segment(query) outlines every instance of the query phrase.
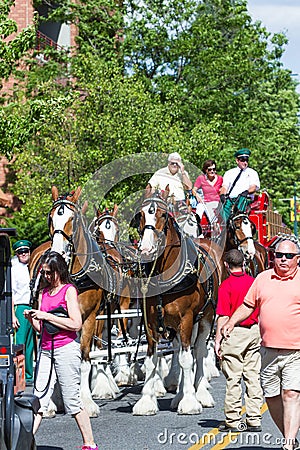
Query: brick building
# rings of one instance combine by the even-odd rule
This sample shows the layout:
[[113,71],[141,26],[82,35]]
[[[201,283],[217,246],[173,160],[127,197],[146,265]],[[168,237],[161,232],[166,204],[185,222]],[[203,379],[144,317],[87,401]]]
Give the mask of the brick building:
[[[52,45],[67,49],[75,47],[76,26],[54,22],[47,23],[41,22],[38,28],[38,37],[46,39],[49,45]],[[32,0],[15,0],[15,6],[12,7],[10,14],[11,19],[15,20],[18,26],[18,31],[20,31],[24,28],[32,24],[35,12],[38,12],[39,15],[43,17],[47,17],[49,8],[46,3],[41,5],[35,10]]]
[[[51,23],[40,23],[37,33],[37,40],[36,47],[41,49],[48,45],[58,48],[66,49],[75,48],[76,26],[53,22]],[[33,0],[15,0],[15,4],[11,9],[9,17],[17,23],[17,33],[23,29],[33,24],[34,16],[37,11],[40,16],[48,17],[48,6],[44,4],[35,9],[33,5]],[[14,211],[18,210],[21,205],[17,198],[9,192],[9,186],[7,182],[7,175],[9,168],[13,162],[8,160],[0,155],[0,220],[0,225],[5,225],[5,220],[1,218],[7,216],[11,216],[7,211],[7,207]],[[12,77],[3,83],[2,92],[9,92],[16,81]],[[8,39],[13,39],[15,35],[11,35]]]

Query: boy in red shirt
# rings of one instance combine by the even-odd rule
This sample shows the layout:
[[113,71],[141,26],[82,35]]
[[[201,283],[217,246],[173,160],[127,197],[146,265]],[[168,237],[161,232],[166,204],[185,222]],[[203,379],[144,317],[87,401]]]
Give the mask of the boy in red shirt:
[[[260,352],[260,336],[258,324],[258,309],[254,310],[250,316],[233,329],[229,339],[222,341],[221,329],[238,307],[242,304],[247,293],[254,280],[254,278],[244,272],[244,256],[237,248],[225,253],[225,264],[230,276],[220,284],[218,295],[217,313],[218,317],[215,344],[215,350],[220,361],[221,369],[226,379],[226,389],[224,406],[225,418],[225,424],[220,424],[219,431],[248,431],[257,432],[261,431],[261,414],[260,409],[263,403],[262,390],[260,384],[260,371],[261,365]],[[242,422],[241,412],[242,408],[242,391],[241,382],[243,378],[245,386],[246,423]]]

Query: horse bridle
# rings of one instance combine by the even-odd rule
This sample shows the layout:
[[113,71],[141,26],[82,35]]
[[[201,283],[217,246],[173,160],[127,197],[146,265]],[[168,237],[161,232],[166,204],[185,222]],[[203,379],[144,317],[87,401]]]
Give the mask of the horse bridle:
[[97,238],[100,235],[99,230],[100,225],[105,221],[107,221],[105,227],[108,228],[107,222],[113,222],[115,225],[117,229],[117,239],[119,235],[119,225],[117,220],[114,216],[110,214],[108,210],[107,210],[94,220],[94,228],[93,237]]
[[240,229],[240,227],[237,227],[235,223],[236,221],[237,220],[241,218],[242,220],[246,219],[247,221],[251,222],[247,214],[246,214],[241,213],[229,219],[229,223],[231,227],[234,232],[233,234],[234,240],[236,245],[239,245],[248,240],[254,240],[253,236],[248,236],[241,240],[237,237],[235,231]]
[[[78,213],[79,209],[78,205],[64,197],[61,197],[53,203],[52,207],[48,215],[48,221],[49,235],[52,242],[55,234],[61,234],[68,242],[66,257],[71,261],[71,256],[74,252],[73,233],[70,235],[67,234],[61,229],[54,230],[53,234],[50,233],[51,224],[52,218],[51,214],[53,210],[59,208],[58,215],[64,215],[64,206],[74,213],[74,218],[76,217],[76,213]],[[74,231],[74,224],[73,229]]]
[[157,230],[153,225],[145,225],[142,230],[139,230],[140,237],[141,236],[143,236],[145,230],[148,229],[152,230],[156,235],[158,237],[165,233],[168,222],[169,215],[169,211],[167,202],[160,197],[158,196],[156,197],[152,197],[145,199],[143,203],[142,204],[142,209],[149,204],[150,204],[150,206],[148,212],[150,214],[155,214],[155,203],[161,208],[166,215],[165,218],[165,224],[162,231]]

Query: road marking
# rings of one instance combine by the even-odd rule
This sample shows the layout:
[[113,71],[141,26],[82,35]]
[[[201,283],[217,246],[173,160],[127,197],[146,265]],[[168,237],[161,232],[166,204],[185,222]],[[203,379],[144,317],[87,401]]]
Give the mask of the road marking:
[[[219,431],[218,428],[214,428],[204,434],[198,443],[195,444],[187,450],[199,450],[207,445],[211,443],[211,441],[215,441],[215,436],[219,433],[225,433]],[[229,433],[224,437],[222,438],[220,443],[215,445],[210,449],[212,450],[221,450],[225,448],[229,444],[241,433],[238,432],[236,433]],[[267,405],[268,404],[264,403],[261,409],[261,414],[264,414],[268,409]],[[241,412],[242,416],[246,411],[245,406],[244,405]]]

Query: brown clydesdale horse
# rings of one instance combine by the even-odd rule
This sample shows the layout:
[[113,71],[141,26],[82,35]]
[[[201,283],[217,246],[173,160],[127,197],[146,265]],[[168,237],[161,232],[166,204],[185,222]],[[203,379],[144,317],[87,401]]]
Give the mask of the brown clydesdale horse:
[[[132,294],[131,283],[134,272],[136,249],[131,245],[124,244],[119,242],[119,225],[117,219],[117,214],[118,208],[116,204],[111,212],[107,209],[101,212],[98,208],[91,229],[92,235],[98,244],[107,264],[115,271],[117,284],[115,287],[115,294],[112,298],[111,303],[111,310],[121,314],[123,310],[128,311],[132,303]],[[137,372],[137,366],[134,364],[129,365],[129,355],[123,353],[114,357],[114,367],[118,370],[115,374],[115,381],[118,386],[136,384],[140,371]],[[118,340],[122,339],[125,345],[127,345],[129,336],[128,323],[126,316],[122,319],[118,319],[117,325],[118,332],[117,337]],[[103,328],[98,320],[98,327],[97,336],[100,336]],[[110,334],[108,328],[109,340],[110,342]]]
[[226,234],[226,240],[225,251],[236,248],[242,251],[244,255],[246,270],[255,277],[267,268],[268,264],[267,250],[261,244],[254,240],[256,229],[255,225],[250,220],[248,212],[240,212],[237,206],[238,202],[236,202],[233,206],[230,216],[227,223]]
[[[158,411],[157,396],[165,394],[165,389],[157,373],[157,345],[161,337],[168,338],[176,336],[180,343],[178,359],[181,370],[181,380],[179,391],[172,403],[172,407],[177,407],[178,414],[199,414],[202,410],[202,406],[197,396],[192,374],[194,359],[191,348],[193,344],[197,347],[201,341],[205,347],[214,319],[214,309],[219,281],[219,276],[222,270],[220,263],[221,251],[217,250],[218,246],[211,241],[202,239],[196,242],[186,235],[181,233],[180,229],[168,209],[167,200],[169,193],[168,185],[163,193],[152,192],[151,186],[147,186],[143,203],[140,212],[139,228],[141,233],[140,250],[141,264],[144,274],[141,284],[141,290],[143,294],[145,325],[148,343],[148,349],[145,361],[146,377],[141,399],[137,402],[133,409],[133,415],[149,415],[154,414]],[[196,376],[196,383],[200,383],[201,375]],[[196,356],[202,355],[200,350]]]
[[79,301],[83,322],[81,333],[81,347],[83,360],[81,372],[81,394],[83,403],[91,416],[97,416],[99,412],[99,407],[92,399],[89,384],[90,365],[89,354],[92,345],[95,328],[96,319],[104,293],[101,282],[97,283],[104,274],[99,275],[99,268],[103,259],[99,250],[93,248],[93,243],[86,228],[83,215],[86,209],[86,203],[81,209],[77,203],[81,192],[80,186],[75,191],[60,196],[57,189],[54,185],[52,191],[53,204],[48,219],[49,230],[51,241],[44,243],[32,252],[30,263],[30,274],[35,285],[40,284],[39,261],[44,252],[50,249],[58,252],[64,256],[68,264],[73,281],[79,292]]

